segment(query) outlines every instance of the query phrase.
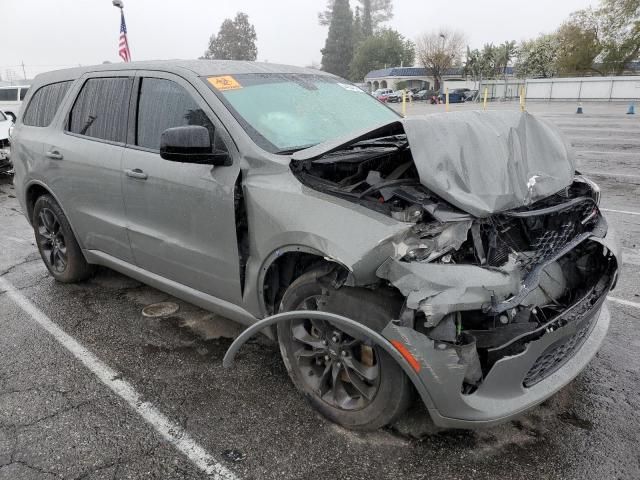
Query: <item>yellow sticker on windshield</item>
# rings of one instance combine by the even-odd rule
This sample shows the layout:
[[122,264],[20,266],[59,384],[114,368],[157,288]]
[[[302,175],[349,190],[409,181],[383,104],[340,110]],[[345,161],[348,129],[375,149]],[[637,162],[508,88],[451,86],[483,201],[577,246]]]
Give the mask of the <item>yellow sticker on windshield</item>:
[[221,91],[239,89],[243,88],[234,77],[230,76],[217,76],[215,77],[208,77],[207,79],[210,84],[217,89]]

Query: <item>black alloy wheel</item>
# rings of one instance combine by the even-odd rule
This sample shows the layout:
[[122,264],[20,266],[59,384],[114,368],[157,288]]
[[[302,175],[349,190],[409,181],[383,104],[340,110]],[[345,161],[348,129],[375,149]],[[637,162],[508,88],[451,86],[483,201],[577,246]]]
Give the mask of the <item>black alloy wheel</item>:
[[[409,405],[413,397],[413,387],[399,364],[385,351],[354,329],[337,327],[328,321],[302,319],[278,324],[277,329],[279,346],[285,366],[293,383],[315,409],[330,420],[347,428],[362,430],[373,430],[392,423]],[[322,280],[328,270],[320,266],[303,274],[290,284],[282,298],[279,311],[318,310],[339,314],[352,319],[379,333],[399,314],[403,300],[390,291],[351,287],[335,289]]]
[[[374,347],[354,338],[328,322],[315,320],[302,320],[290,322],[291,336],[294,346],[294,355],[305,382],[325,402],[331,406],[344,410],[356,410],[364,408],[372,402],[376,395],[380,385],[380,370]],[[297,310],[317,310],[319,296],[312,296],[303,301]]]
[[88,279],[94,273],[94,267],[87,262],[68,221],[62,209],[52,196],[46,194],[37,198],[33,207],[32,220],[36,242],[41,256],[48,270],[56,280],[65,283],[73,283]]
[[43,259],[49,268],[59,273],[64,273],[68,264],[66,242],[61,228],[61,224],[55,213],[50,208],[43,208],[38,212],[36,229],[38,244],[41,250]]

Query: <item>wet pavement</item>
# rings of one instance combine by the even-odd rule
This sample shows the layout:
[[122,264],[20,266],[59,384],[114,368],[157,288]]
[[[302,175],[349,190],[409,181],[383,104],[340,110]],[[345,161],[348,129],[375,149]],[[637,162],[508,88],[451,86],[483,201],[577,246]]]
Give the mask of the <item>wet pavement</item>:
[[[37,254],[31,229],[22,215],[9,179],[0,177],[0,279],[12,285],[49,319],[127,381],[144,400],[169,419],[177,437],[186,434],[238,479],[390,478],[513,479],[640,479],[640,307],[632,305],[640,302],[640,116],[626,116],[626,105],[584,105],[585,114],[577,116],[573,104],[532,104],[527,107],[560,125],[576,147],[582,170],[597,180],[603,191],[602,205],[624,248],[624,272],[612,296],[632,304],[610,303],[613,323],[602,350],[585,371],[557,395],[519,419],[498,427],[476,431],[437,431],[417,405],[393,427],[369,434],[355,433],[333,425],[314,412],[292,386],[274,344],[261,337],[242,348],[235,370],[222,369],[222,356],[239,329],[238,325],[103,268],[91,281],[76,285],[58,284],[49,277]],[[0,479],[64,479],[210,478],[51,336],[6,292],[0,298]],[[141,310],[151,303],[176,302],[180,309],[166,318],[145,317]],[[435,112],[443,106],[413,105],[410,114]],[[511,104],[491,108],[518,108]]]

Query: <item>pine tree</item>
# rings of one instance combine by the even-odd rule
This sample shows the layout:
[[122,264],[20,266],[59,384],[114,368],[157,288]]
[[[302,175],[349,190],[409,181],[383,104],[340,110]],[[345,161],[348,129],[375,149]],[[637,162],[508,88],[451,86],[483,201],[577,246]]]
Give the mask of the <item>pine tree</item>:
[[349,76],[349,66],[352,60],[354,48],[353,37],[353,14],[349,4],[349,0],[335,0],[331,21],[325,47],[322,51],[322,69],[326,71],[345,78]]
[[364,38],[368,38],[372,36],[374,28],[373,29],[373,24],[371,0],[362,0],[363,8],[362,30]]
[[353,28],[353,35],[354,45],[356,49],[359,43],[365,39],[364,35],[363,30],[362,20],[359,6],[356,6],[354,17]]

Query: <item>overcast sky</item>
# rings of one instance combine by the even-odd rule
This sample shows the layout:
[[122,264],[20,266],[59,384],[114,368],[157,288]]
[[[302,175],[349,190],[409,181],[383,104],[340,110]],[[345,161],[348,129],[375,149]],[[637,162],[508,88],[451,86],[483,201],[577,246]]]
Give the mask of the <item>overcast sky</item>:
[[[217,32],[222,21],[240,11],[246,12],[258,32],[258,60],[307,66],[320,60],[327,30],[317,24],[317,12],[325,6],[327,0],[177,0],[173,2],[162,0],[124,0],[130,47],[133,60],[180,58],[197,58],[205,51],[210,34]],[[0,42],[0,74],[6,81],[8,68],[22,78],[22,68],[18,66],[24,61],[28,78],[39,72],[63,67],[120,61],[117,52],[119,29],[119,11],[111,5],[111,0],[0,0],[3,38]],[[422,32],[444,26],[465,31],[470,47],[479,47],[488,42],[500,43],[508,39],[522,40],[555,29],[572,11],[596,4],[596,0],[509,0],[459,1],[395,0],[395,16],[388,25],[412,40]]]

